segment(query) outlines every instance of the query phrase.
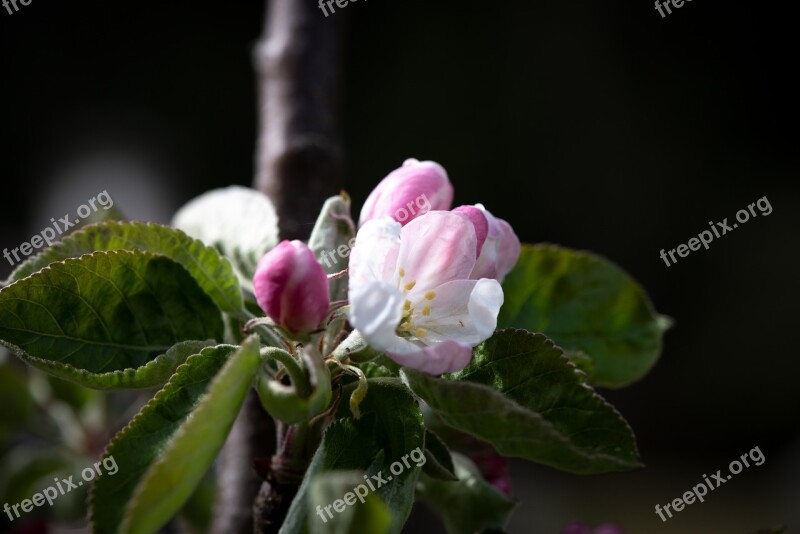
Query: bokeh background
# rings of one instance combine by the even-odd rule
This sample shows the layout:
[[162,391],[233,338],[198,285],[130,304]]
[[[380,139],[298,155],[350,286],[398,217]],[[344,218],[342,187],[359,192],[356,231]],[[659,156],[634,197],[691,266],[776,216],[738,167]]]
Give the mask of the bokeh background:
[[[447,168],[456,188],[456,204],[480,202],[512,223],[523,242],[547,241],[599,253],[617,262],[647,289],[658,311],[676,318],[661,359],[647,378],[622,391],[604,391],[635,429],[646,468],[633,473],[583,478],[515,461],[513,477],[520,504],[507,530],[512,533],[556,533],[569,521],[615,522],[631,533],[754,533],[760,528],[783,523],[800,533],[800,361],[796,344],[798,296],[798,133],[796,16],[789,3],[695,0],[662,19],[650,1],[537,0],[528,2],[364,0],[332,16],[349,16],[343,120],[348,189],[358,206],[376,182],[406,158],[435,159]],[[250,51],[262,28],[262,2],[101,2],[97,0],[35,0],[12,16],[0,9],[0,248],[15,247],[104,189],[128,217],[165,222],[182,203],[209,188],[252,182],[256,133],[256,98]],[[665,504],[757,445],[767,458],[664,524],[654,513],[655,503]],[[660,248],[671,249],[765,195],[774,209],[668,268],[659,257]],[[420,506],[407,532],[442,532],[437,520]],[[12,268],[2,259],[0,278]]]

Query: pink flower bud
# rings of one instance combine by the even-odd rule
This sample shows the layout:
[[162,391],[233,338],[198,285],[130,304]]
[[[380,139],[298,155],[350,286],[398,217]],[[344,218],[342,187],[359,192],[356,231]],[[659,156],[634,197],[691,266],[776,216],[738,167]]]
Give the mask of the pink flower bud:
[[[502,283],[503,279],[515,266],[520,254],[521,246],[520,241],[509,224],[505,221],[495,217],[479,203],[471,209],[478,209],[486,218],[488,225],[488,233],[483,246],[480,250],[477,262],[470,276],[471,279],[492,278]],[[480,232],[476,224],[476,233]],[[471,220],[476,217],[473,212]],[[470,207],[463,207],[459,209]]]
[[308,333],[316,329],[327,315],[330,306],[329,289],[327,275],[309,247],[300,240],[282,242],[262,257],[258,264],[253,282],[256,298],[261,309],[274,321],[290,332],[297,333]]
[[445,169],[437,163],[430,161],[421,162],[415,159],[407,159],[403,165],[386,176],[370,194],[365,203],[360,215],[359,227],[369,220],[388,216],[403,225],[431,210],[447,210],[451,209],[454,191]]

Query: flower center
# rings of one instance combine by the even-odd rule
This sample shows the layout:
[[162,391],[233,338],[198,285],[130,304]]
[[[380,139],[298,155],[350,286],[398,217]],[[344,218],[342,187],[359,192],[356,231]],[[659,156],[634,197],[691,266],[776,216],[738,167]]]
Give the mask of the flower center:
[[[426,291],[423,296],[423,301],[418,305],[422,305],[422,309],[418,314],[416,311],[417,307],[408,299],[404,301],[402,318],[396,330],[396,334],[401,337],[421,341],[427,334],[427,330],[416,326],[414,319],[419,318],[420,314],[425,317],[429,316],[431,312],[431,305],[426,302],[435,299],[436,295],[436,291]],[[398,272],[399,276],[398,287],[406,294],[416,286],[416,280],[404,283],[406,272],[404,268],[400,268]]]

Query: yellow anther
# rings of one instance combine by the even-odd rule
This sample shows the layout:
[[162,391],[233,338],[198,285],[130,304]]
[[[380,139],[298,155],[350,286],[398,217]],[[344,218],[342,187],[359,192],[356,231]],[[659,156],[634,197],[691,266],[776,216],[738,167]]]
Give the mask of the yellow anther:
[[405,284],[404,288],[408,291],[409,291],[414,288],[415,284],[416,286],[416,281],[413,281],[406,284]]
[[429,291],[424,294],[424,298],[428,300],[433,300],[436,296],[436,292],[434,291]]
[[423,328],[417,328],[414,333],[415,337],[420,338],[424,337],[427,333],[427,331]]
[[401,278],[405,276],[405,269],[401,268],[399,270],[399,275]]
[[411,303],[409,300],[405,300],[404,305],[404,310],[409,311],[411,307]]
[[430,315],[431,309],[431,307],[429,306],[425,306],[422,311],[422,315],[426,316]]

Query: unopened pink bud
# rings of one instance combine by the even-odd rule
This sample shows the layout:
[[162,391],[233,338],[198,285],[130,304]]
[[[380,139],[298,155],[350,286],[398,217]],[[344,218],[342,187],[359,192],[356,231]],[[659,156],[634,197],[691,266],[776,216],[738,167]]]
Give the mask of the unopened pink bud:
[[488,225],[488,233],[483,246],[480,250],[477,262],[470,277],[471,279],[492,278],[502,282],[505,277],[515,266],[520,254],[521,248],[520,242],[509,223],[494,216],[479,203],[473,209],[479,209],[486,218]]
[[327,275],[309,247],[300,240],[282,242],[262,257],[258,264],[253,282],[256,298],[261,309],[274,321],[290,332],[297,333],[308,333],[316,329],[325,318],[330,307],[329,289]]
[[403,225],[431,210],[447,210],[451,209],[454,191],[445,169],[434,161],[419,161],[415,159],[407,159],[403,165],[386,176],[370,194],[365,203],[360,215],[359,227],[369,220],[388,216]]

